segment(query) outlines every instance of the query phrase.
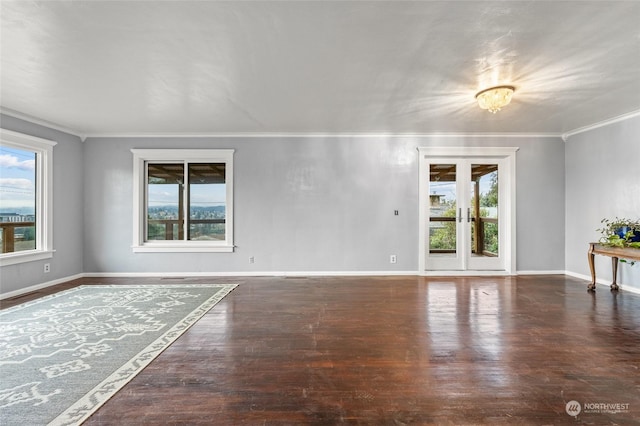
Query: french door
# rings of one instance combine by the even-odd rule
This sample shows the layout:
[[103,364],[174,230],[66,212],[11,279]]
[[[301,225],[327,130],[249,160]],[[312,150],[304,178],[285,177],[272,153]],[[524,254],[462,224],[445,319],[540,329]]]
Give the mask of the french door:
[[461,271],[510,274],[515,272],[515,148],[420,148],[420,266],[422,273],[437,272],[459,273]]

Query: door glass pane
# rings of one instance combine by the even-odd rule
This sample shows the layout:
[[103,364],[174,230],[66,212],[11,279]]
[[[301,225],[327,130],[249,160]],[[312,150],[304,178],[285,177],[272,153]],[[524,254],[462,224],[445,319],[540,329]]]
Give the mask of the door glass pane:
[[184,235],[183,228],[183,215],[184,165],[180,163],[172,164],[163,163],[155,164],[149,163],[147,169],[147,240],[182,240]]
[[190,163],[189,168],[189,240],[225,240],[226,211],[225,163]]
[[457,244],[456,238],[456,219],[457,205],[456,182],[456,164],[430,164],[429,223],[429,256],[455,257]]
[[36,166],[37,156],[35,152],[14,148],[2,146],[0,150],[0,201],[0,244],[2,253],[9,253],[36,249]]
[[494,257],[499,255],[498,220],[498,207],[499,203],[498,194],[498,164],[471,164],[471,194],[470,213],[469,217],[471,229],[471,250],[472,256],[485,256]]

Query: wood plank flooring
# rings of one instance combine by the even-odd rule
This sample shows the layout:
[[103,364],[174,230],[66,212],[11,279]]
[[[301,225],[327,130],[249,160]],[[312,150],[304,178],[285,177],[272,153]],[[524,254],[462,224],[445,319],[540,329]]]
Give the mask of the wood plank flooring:
[[[175,283],[237,283],[241,284],[91,417],[86,425],[191,424],[213,425],[350,424],[381,425],[427,424],[441,425],[500,424],[510,425],[615,424],[640,424],[640,295],[627,292],[612,293],[605,287],[598,287],[595,294],[587,293],[587,282],[564,276],[523,276],[451,278],[391,277],[149,279],[108,279],[84,278],[1,303],[3,308],[80,284]],[[573,399],[582,405],[577,419],[567,414],[566,404]],[[618,404],[618,411],[591,404]]]

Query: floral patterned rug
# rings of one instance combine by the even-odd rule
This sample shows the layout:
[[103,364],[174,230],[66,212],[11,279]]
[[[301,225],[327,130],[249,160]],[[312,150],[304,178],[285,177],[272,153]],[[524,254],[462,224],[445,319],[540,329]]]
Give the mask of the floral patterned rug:
[[235,288],[235,284],[170,284],[166,285],[92,285],[79,287],[0,311],[0,423],[4,425],[58,425],[79,424],[85,420],[218,302]]

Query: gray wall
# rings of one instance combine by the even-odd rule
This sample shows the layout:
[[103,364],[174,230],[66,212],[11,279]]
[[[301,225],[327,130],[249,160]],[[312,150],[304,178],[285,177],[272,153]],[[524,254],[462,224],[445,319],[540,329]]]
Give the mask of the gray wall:
[[[85,188],[84,272],[261,272],[418,271],[418,251],[418,146],[518,146],[517,163],[517,270],[564,271],[564,145],[559,138],[503,138],[331,137],[273,138],[90,138],[84,143]],[[232,148],[236,150],[234,163],[235,231],[236,252],[232,253],[192,253],[184,254],[132,253],[132,148]],[[398,264],[389,264],[389,254],[398,255]],[[249,257],[255,257],[255,264],[249,264]],[[393,216],[393,210],[399,210],[399,216]]]
[[[75,136],[4,115],[0,115],[0,123],[2,128],[58,142],[53,151],[53,247],[55,251],[52,259],[5,266],[1,268],[1,276],[0,293],[7,293],[54,280],[72,276],[83,272],[83,149],[81,140]],[[44,274],[43,269],[44,263],[51,263],[51,272]]]
[[[75,136],[3,115],[2,128],[57,141],[54,154],[54,257],[50,260],[52,272],[44,275],[41,261],[3,267],[1,292],[6,293],[81,273],[210,273],[347,272],[416,272],[418,267],[418,156],[416,148],[420,146],[517,146],[517,270],[522,271],[561,271],[565,269],[565,225],[564,144],[556,138],[414,137],[183,138],[89,138],[84,144]],[[235,241],[237,248],[234,253],[195,253],[173,254],[132,252],[132,148],[235,148]],[[389,264],[389,254],[398,255],[398,264]],[[255,257],[255,264],[249,264],[249,257]]]
[[[569,137],[566,146],[566,271],[586,275],[590,274],[587,262],[588,243],[599,238],[600,219],[618,217],[636,219],[640,217],[640,116]],[[632,266],[620,263],[617,282],[640,289],[640,265]],[[609,258],[596,256],[596,269],[598,278],[611,280],[611,263]]]

